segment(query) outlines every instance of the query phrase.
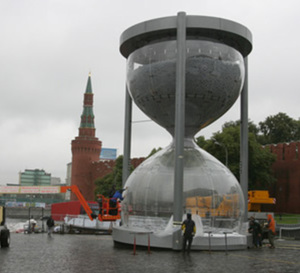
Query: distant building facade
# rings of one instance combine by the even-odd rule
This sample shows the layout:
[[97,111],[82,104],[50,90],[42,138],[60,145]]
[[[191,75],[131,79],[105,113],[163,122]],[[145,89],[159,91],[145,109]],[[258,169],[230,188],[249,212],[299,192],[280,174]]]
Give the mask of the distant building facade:
[[61,183],[61,179],[58,177],[51,177],[51,184],[52,186],[56,186],[59,185],[60,187]]
[[61,202],[65,200],[65,194],[60,192],[60,186],[62,186],[60,178],[56,177],[52,177],[51,174],[43,170],[37,169],[26,169],[25,171],[19,173],[19,184],[9,184],[6,186],[0,186],[0,201],[4,202],[8,207],[13,205],[22,207],[23,206],[34,206],[38,204],[39,206],[52,203]]
[[51,174],[49,173],[47,173],[43,170],[35,169],[33,170],[27,169],[23,172],[20,172],[19,175],[19,184],[22,186],[50,186],[51,184]]
[[116,160],[117,158],[117,149],[111,148],[103,148],[101,149],[100,160],[104,161],[107,160]]
[[272,167],[276,181],[270,189],[271,196],[276,198],[275,212],[280,213],[291,213],[300,214],[300,142],[292,142],[290,143],[282,143],[270,145],[266,146],[272,153],[276,155],[276,161]]
[[67,168],[66,177],[65,184],[68,186],[72,185],[71,184],[72,167],[72,163],[71,162],[67,164]]

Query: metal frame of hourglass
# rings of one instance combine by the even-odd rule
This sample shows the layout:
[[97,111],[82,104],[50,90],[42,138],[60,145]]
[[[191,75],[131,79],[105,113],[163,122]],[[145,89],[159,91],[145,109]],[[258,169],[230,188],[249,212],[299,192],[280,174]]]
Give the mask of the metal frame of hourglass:
[[[128,187],[122,206],[122,226],[114,228],[113,237],[115,242],[132,244],[136,234],[145,235],[137,237],[137,245],[148,245],[151,238],[151,246],[181,250],[181,223],[186,212],[191,212],[196,223],[197,232],[193,242],[193,249],[233,249],[246,248],[247,240],[243,227],[247,217],[247,197],[248,155],[247,145],[248,139],[247,130],[248,126],[247,91],[247,57],[252,49],[252,35],[247,28],[235,22],[219,18],[200,16],[188,16],[182,11],[176,16],[155,19],[137,24],[123,32],[120,41],[120,52],[127,60],[125,123],[123,171],[123,186]],[[235,103],[241,92],[241,187],[228,169],[214,158],[195,145],[193,138],[196,133],[220,117]],[[140,109],[154,121],[166,129],[173,137],[173,142],[163,150],[144,162],[130,175],[131,111],[133,100]],[[216,211],[217,204],[222,204],[223,210]],[[226,246],[223,242],[226,236]]]

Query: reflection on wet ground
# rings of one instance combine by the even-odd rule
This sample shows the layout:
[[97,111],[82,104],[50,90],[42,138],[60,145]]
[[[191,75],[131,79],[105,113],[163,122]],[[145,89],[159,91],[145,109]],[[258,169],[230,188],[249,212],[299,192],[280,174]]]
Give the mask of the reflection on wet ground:
[[46,233],[36,234],[11,233],[11,246],[7,249],[0,249],[0,273],[23,273],[42,272],[46,273],[61,272],[67,273],[86,272],[138,272],[142,270],[143,273],[150,272],[187,272],[191,273],[196,272],[244,272],[248,273],[257,272],[281,272],[300,273],[300,261],[298,257],[300,252],[300,241],[276,241],[276,249],[269,249],[266,244],[262,249],[252,249],[240,251],[222,252],[215,252],[199,251],[186,254],[170,250],[151,249],[151,254],[148,254],[147,249],[137,249],[136,255],[133,255],[133,247],[125,248],[115,247],[111,235],[67,235],[53,234],[50,239]]

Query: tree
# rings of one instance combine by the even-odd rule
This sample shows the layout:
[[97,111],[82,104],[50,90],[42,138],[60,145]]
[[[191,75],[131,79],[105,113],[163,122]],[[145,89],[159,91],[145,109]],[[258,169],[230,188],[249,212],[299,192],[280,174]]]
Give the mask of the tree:
[[[211,154],[225,164],[228,160],[228,167],[238,180],[240,179],[240,121],[228,122],[222,126],[222,132],[214,133],[212,137],[207,141],[203,136],[198,137],[196,141],[199,146]],[[275,160],[275,156],[271,153],[269,149],[264,149],[261,144],[257,142],[257,138],[258,128],[251,122],[249,122],[249,189],[267,189],[268,185],[274,183],[274,178],[271,171],[272,164]]]
[[95,195],[96,196],[99,194],[101,194],[108,197],[111,189],[113,185],[115,185],[117,190],[122,188],[122,173],[123,161],[123,157],[121,154],[116,160],[114,168],[113,168],[111,173],[108,174],[101,178],[96,179],[95,184],[96,184]]
[[274,184],[276,180],[272,171],[272,165],[276,160],[276,156],[268,148],[261,145],[257,140],[256,136],[250,133],[249,136],[249,184],[248,186],[250,190],[263,190],[261,189],[267,190],[270,185]]
[[[96,184],[95,195],[96,196],[99,194],[101,194],[107,197],[108,197],[113,185],[115,185],[116,189],[121,189],[122,187],[122,181],[123,161],[123,154],[116,159],[115,165],[111,172],[103,177],[101,178],[96,179],[95,184]],[[150,153],[147,158],[151,156],[162,149],[160,146],[158,149],[154,148]],[[131,173],[134,169],[131,165]]]
[[276,115],[267,117],[264,121],[259,123],[260,130],[261,134],[258,139],[260,143],[264,145],[267,144],[276,144],[286,142],[296,141],[300,139],[300,122],[293,119],[285,114],[280,112]]
[[146,157],[149,158],[150,157],[159,151],[163,149],[160,147],[159,148],[155,149],[157,148],[153,148],[149,155]]

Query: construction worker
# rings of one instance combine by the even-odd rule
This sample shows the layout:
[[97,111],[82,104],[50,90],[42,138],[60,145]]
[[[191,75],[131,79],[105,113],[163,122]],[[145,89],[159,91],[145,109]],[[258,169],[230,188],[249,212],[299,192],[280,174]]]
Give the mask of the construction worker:
[[262,230],[260,224],[257,222],[253,216],[251,216],[250,219],[248,232],[251,233],[252,233],[253,241],[253,245],[256,247],[262,247]]
[[[187,219],[182,223],[183,237],[183,252],[185,252],[187,246],[187,251],[189,254],[194,236],[196,232],[196,226],[194,221],[192,220],[191,215],[190,213],[187,213]],[[188,242],[188,247],[187,245]]]
[[116,215],[118,214],[118,210],[117,203],[118,200],[121,201],[123,200],[123,198],[122,194],[125,189],[120,189],[122,190],[117,190],[114,194],[112,198],[110,199],[109,203],[110,209],[111,207],[110,212],[111,215]]
[[267,226],[268,230],[268,237],[270,245],[270,248],[275,248],[274,240],[276,232],[275,231],[275,226],[276,224],[274,219],[272,215],[270,214],[268,214],[267,217],[268,222]]

